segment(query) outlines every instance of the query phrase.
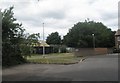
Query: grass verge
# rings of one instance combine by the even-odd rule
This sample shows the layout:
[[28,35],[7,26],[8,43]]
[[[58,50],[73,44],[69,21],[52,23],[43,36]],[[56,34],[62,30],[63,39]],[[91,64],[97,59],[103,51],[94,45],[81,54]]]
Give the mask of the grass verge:
[[82,59],[84,58],[82,57],[76,57],[71,53],[58,53],[54,54],[49,54],[45,55],[45,58],[42,57],[44,56],[38,55],[32,55],[32,56],[27,58],[28,62],[33,63],[46,64],[73,64],[77,63]]

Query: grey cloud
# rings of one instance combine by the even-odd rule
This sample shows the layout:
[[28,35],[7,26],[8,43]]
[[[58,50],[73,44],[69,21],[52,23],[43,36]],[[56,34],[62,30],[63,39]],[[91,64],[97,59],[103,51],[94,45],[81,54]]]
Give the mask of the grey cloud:
[[[43,19],[38,16],[31,16],[31,15],[30,16],[21,16],[21,15],[16,16],[18,21],[22,22],[23,26],[24,24],[27,24],[31,26],[31,25],[34,26],[34,29],[35,27],[40,27],[43,21]],[[31,17],[30,17],[31,16]]]
[[0,4],[2,8],[6,7],[5,8],[12,6],[17,6],[17,9],[25,7],[29,5],[31,3],[27,1],[26,2],[24,1],[19,1],[21,2],[17,1],[8,1],[6,2],[2,2],[2,4]]
[[[22,21],[28,21],[29,22],[29,21],[33,21],[33,22],[39,22],[39,21],[42,21],[42,18],[39,17],[39,16],[32,16],[30,15],[30,16],[17,16],[17,19]],[[30,16],[31,16],[31,17]]]
[[103,13],[101,16],[103,20],[107,21],[118,18],[118,13],[116,12],[111,12],[113,13],[109,12],[107,13]]
[[98,0],[88,0],[88,4],[92,5],[93,4]]
[[49,11],[43,12],[41,16],[45,18],[50,18],[59,19],[63,19],[65,17],[65,13],[64,12],[66,11],[62,10],[63,11],[59,10],[54,10],[56,11]]
[[118,27],[120,30],[120,2],[119,0],[118,7]]
[[33,28],[37,27],[41,27],[42,25],[42,21],[40,20],[38,21],[34,19],[35,20],[31,19],[33,20],[23,21],[25,20],[22,21],[24,26],[24,23],[30,25],[31,27],[31,25],[35,27]]
[[117,27],[116,25],[118,24],[114,22],[112,23],[107,25],[111,28],[114,27],[118,28]]
[[[80,17],[81,13],[79,14],[80,11],[76,12],[75,10],[74,12],[74,6],[76,11],[77,10],[76,7],[79,8],[79,6],[75,5],[73,5],[72,1],[68,4],[67,0],[65,3],[69,5],[65,8],[61,7],[62,5],[57,7],[56,6],[51,4],[49,5],[48,5],[48,9],[45,5],[46,8],[44,10],[44,6],[39,6],[41,7],[40,9],[42,10],[39,10],[35,9],[37,11],[33,12],[35,11],[31,12],[28,12],[34,10],[35,7],[37,5],[32,4],[28,1],[27,0],[23,1],[24,0],[17,0],[20,2],[17,2],[17,1],[13,3],[13,2],[4,3],[3,5],[4,7],[14,4],[15,6],[14,10],[15,16],[19,21],[23,23],[23,27],[24,25],[25,24],[28,28],[26,29],[30,29],[28,31],[33,30],[35,33],[35,29],[37,32],[37,28],[42,28],[42,23],[45,22],[45,27],[51,29],[51,30],[53,29],[57,30],[62,29],[63,31],[61,31],[61,35],[63,33],[65,34],[64,30],[63,29],[64,28],[68,28],[72,27],[72,25],[78,21],[83,20],[84,20],[85,15],[81,16]],[[106,11],[103,9],[105,11],[93,11],[93,13],[99,13],[94,17],[96,18],[95,22],[96,20],[97,22],[97,15],[99,19],[99,16],[98,14],[100,14],[102,18],[100,18],[103,22],[104,24],[105,22],[108,26],[112,27],[116,27],[117,23],[112,21],[115,19],[116,19],[118,14],[117,14],[116,10],[114,11],[108,10],[110,11]],[[92,4],[93,5],[93,8],[90,10],[97,10],[95,9],[96,5],[94,6],[93,4],[96,3],[97,3],[97,0],[86,0],[85,2],[85,6],[84,6],[84,2],[82,7],[88,7],[86,5],[91,6],[92,8]],[[46,1],[44,0],[39,0],[39,2],[37,0],[33,0],[36,2],[34,3],[39,3],[43,4],[47,5],[47,3],[41,3],[42,1]],[[89,14],[89,13],[87,9],[82,12],[84,12]],[[69,14],[71,13],[77,13],[77,15],[75,14],[76,15]],[[49,6],[53,6],[54,7],[50,7],[49,9]],[[45,0],[48,1],[52,1],[50,0]],[[99,7],[100,9],[100,6],[96,6]],[[93,18],[91,17],[90,17],[91,19]],[[78,3],[81,4],[82,4],[82,3]],[[102,5],[101,2],[100,4]],[[34,7],[32,8],[29,7]],[[76,4],[75,2],[74,4]],[[52,21],[51,19],[52,17]],[[110,20],[110,24],[109,22]],[[73,1],[74,3],[74,0]],[[72,11],[69,11],[70,10]],[[63,5],[64,6],[64,4]]]
[[112,19],[108,21],[104,21],[104,22],[107,26],[107,27],[112,29],[113,30],[117,29],[116,30],[118,29],[118,21],[117,23],[118,19],[117,18],[113,20]]
[[[48,14],[50,16],[47,17],[46,15],[46,17],[39,14],[34,15],[30,14],[32,15],[28,14],[30,15],[24,15],[24,13],[20,13],[22,12],[18,13],[16,17],[19,21],[23,23],[24,26],[24,23],[27,24],[31,25],[35,27],[39,27],[42,26],[42,23],[45,22],[45,26],[48,27],[57,28],[61,27],[59,25],[58,23],[54,23],[50,24],[52,23],[47,23],[45,20],[45,19],[48,20],[51,18],[56,19],[58,20],[56,21],[61,20],[62,23],[62,17],[61,19],[57,17],[58,18],[52,17],[53,15],[52,13],[52,16]],[[58,26],[59,26],[59,27],[58,27]]]

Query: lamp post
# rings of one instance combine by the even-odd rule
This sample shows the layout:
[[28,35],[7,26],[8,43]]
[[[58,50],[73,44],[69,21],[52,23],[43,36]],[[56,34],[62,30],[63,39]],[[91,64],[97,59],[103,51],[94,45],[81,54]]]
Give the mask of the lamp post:
[[95,34],[92,34],[93,38],[93,48],[95,48]]
[[45,47],[44,43],[45,45],[44,38],[44,22],[43,25],[43,58],[45,58],[44,54],[45,56]]

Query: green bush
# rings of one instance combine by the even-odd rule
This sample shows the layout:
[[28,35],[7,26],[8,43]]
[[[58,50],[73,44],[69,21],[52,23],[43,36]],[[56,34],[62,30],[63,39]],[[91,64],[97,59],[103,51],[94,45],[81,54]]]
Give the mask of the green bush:
[[59,51],[59,46],[58,45],[54,45],[53,48],[53,53],[58,53]]
[[20,47],[20,49],[22,56],[30,56],[31,52],[31,47],[24,44],[21,44]]
[[67,46],[61,46],[60,49],[61,54],[62,53],[66,53],[67,52],[66,47]]
[[26,62],[26,61],[21,55],[19,46],[15,45],[12,45],[8,43],[3,43],[2,46],[2,66],[6,67],[9,66],[20,64]]

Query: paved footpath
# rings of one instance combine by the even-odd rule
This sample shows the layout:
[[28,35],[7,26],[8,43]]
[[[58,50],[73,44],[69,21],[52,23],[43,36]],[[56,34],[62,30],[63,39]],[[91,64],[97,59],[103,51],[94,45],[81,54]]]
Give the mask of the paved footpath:
[[45,64],[25,64],[14,67],[13,67],[6,69],[3,70],[3,81],[118,81],[118,55],[116,54],[108,54],[110,55],[105,55],[95,56],[89,57],[82,62],[78,63],[79,64],[65,65]]

